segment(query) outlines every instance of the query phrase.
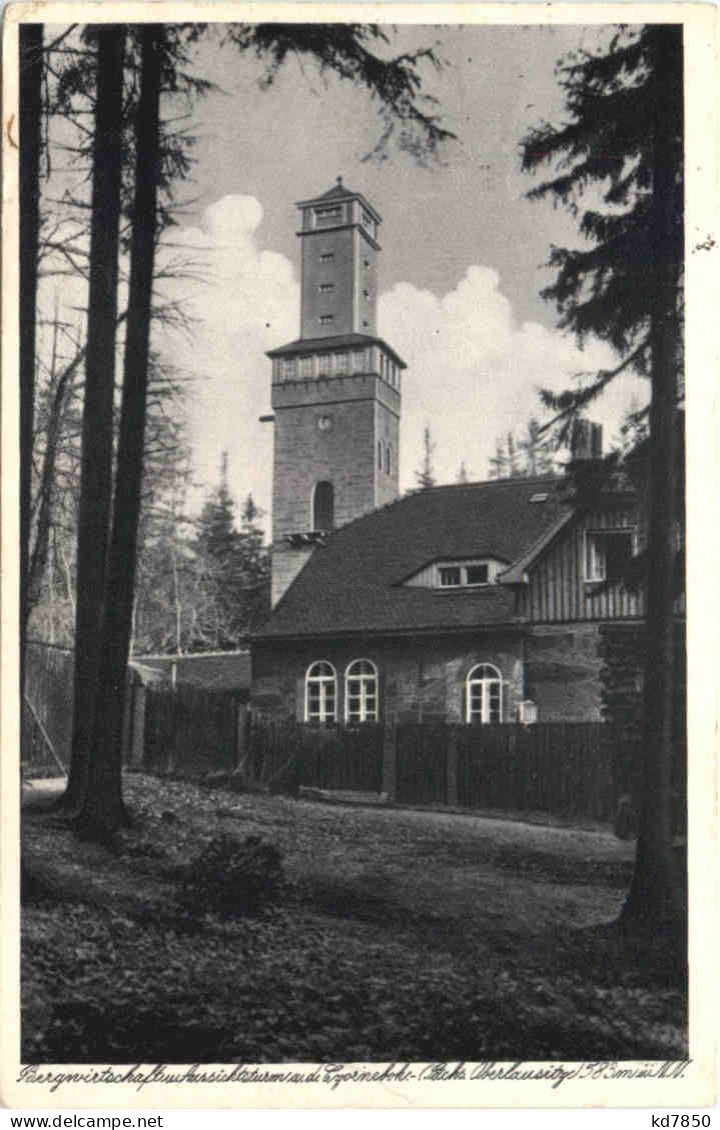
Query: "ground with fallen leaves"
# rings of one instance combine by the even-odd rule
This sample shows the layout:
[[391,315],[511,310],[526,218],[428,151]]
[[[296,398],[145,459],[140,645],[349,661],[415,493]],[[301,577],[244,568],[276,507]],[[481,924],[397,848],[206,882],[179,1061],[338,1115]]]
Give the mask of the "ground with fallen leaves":
[[[633,940],[608,927],[621,908],[631,878],[633,848],[605,831],[540,826],[463,814],[340,805],[212,790],[184,782],[131,774],[124,792],[135,822],[117,851],[78,843],[62,820],[41,806],[29,807],[24,816],[24,855],[31,877],[23,907],[23,1060],[30,1062],[302,1062],[526,1059],[681,1059],[687,1055],[685,999],[678,964],[666,946]],[[257,916],[231,920],[187,916],[177,902],[178,878],[185,864],[219,831],[261,836],[282,849],[287,883],[278,902]]]

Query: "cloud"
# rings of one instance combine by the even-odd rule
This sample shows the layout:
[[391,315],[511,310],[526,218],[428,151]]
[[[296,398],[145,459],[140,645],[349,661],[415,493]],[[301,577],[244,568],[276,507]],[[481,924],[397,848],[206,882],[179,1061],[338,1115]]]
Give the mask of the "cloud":
[[222,450],[228,450],[230,486],[238,502],[250,491],[265,510],[271,501],[272,425],[259,423],[259,417],[270,410],[270,364],[265,351],[297,336],[299,316],[299,287],[292,262],[283,255],[261,248],[257,233],[264,214],[260,202],[251,196],[226,196],[205,210],[200,228],[176,228],[163,261],[195,259],[202,281],[169,280],[162,285],[163,295],[180,300],[194,321],[189,336],[159,334],[158,343],[169,358],[195,376],[195,394],[190,415],[196,477],[201,484],[217,484]]
[[[454,289],[440,296],[402,281],[380,295],[379,304],[380,332],[409,364],[404,376],[401,464],[401,488],[411,487],[421,454],[422,429],[429,421],[436,444],[436,472],[439,481],[453,481],[462,460],[473,478],[485,478],[496,441],[510,430],[520,431],[531,415],[542,415],[537,387],[571,388],[574,374],[613,364],[613,353],[597,342],[580,351],[571,339],[535,322],[517,323],[496,270],[476,264],[466,267]],[[192,412],[192,434],[198,479],[210,484],[217,482],[221,451],[229,452],[230,485],[238,501],[250,490],[264,510],[271,506],[272,426],[258,421],[270,409],[270,364],[265,351],[297,337],[299,325],[299,285],[295,267],[288,257],[263,248],[258,234],[264,211],[257,198],[227,195],[205,211],[200,227],[175,229],[170,255],[195,257],[203,263],[204,283],[175,281],[164,285],[163,291],[183,300],[196,321],[189,339],[166,338],[162,345],[175,361],[196,375],[196,392]],[[646,382],[627,377],[613,386],[591,415],[605,425],[606,442],[613,437],[631,397],[646,399]]]
[[[601,343],[589,344],[581,351],[570,338],[535,322],[516,323],[509,301],[502,292],[499,274],[487,266],[471,265],[454,289],[441,297],[402,282],[380,296],[379,330],[408,363],[403,385],[401,476],[405,486],[413,485],[413,470],[420,464],[423,428],[429,422],[436,445],[435,466],[438,481],[453,481],[462,460],[472,478],[486,478],[497,440],[503,439],[508,431],[520,432],[531,415],[543,418],[538,388],[564,389],[573,386],[574,375],[612,365],[614,354]],[[642,402],[647,394],[646,382],[631,377],[617,382],[591,410],[592,417],[604,425],[606,445],[616,434],[624,411],[634,396]]]

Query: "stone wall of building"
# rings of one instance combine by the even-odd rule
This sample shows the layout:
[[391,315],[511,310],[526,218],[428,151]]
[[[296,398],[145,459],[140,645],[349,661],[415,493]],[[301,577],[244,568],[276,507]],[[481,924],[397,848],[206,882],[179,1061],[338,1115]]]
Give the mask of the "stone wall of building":
[[534,626],[529,630],[526,641],[526,656],[527,697],[538,704],[538,721],[598,721],[602,720],[600,634],[597,624],[577,623],[579,624]]
[[303,719],[305,675],[311,663],[323,659],[332,663],[338,675],[339,719],[344,705],[344,672],[350,662],[362,658],[372,660],[378,669],[380,719],[400,722],[439,721],[461,722],[465,716],[465,687],[467,675],[476,663],[491,663],[500,670],[503,680],[503,721],[516,721],[519,701],[529,697],[538,703],[539,721],[592,721],[601,720],[598,642],[597,629],[584,624],[574,631],[546,630],[527,638],[514,631],[486,637],[409,637],[393,640],[366,639],[317,642],[257,642],[253,654],[253,703],[256,709],[276,717]]

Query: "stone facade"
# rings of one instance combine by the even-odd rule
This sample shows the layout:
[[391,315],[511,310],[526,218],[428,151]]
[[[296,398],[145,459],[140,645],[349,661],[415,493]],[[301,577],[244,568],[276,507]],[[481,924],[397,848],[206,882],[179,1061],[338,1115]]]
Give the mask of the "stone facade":
[[409,636],[392,639],[366,638],[326,641],[257,641],[253,653],[253,705],[260,713],[279,719],[304,720],[306,671],[313,662],[324,659],[333,664],[338,676],[338,721],[343,717],[345,668],[355,659],[370,659],[378,670],[380,720],[403,722],[439,721],[460,722],[465,719],[465,687],[468,674],[476,664],[490,663],[500,671],[503,681],[503,722],[518,721],[518,703],[529,697],[539,704],[539,722],[601,720],[600,659],[597,650],[597,626],[582,625],[574,630],[533,630],[529,633],[511,628],[488,635],[438,636]]

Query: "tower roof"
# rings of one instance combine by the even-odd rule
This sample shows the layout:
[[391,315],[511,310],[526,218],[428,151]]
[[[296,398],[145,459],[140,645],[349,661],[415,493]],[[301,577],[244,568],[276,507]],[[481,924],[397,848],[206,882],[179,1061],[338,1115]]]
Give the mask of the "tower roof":
[[382,219],[375,209],[364,196],[364,195],[349,188],[344,184],[342,176],[338,176],[336,184],[325,192],[315,197],[297,202],[297,207],[301,208],[318,203],[341,199],[359,199],[367,210],[371,213],[377,223],[381,223]]

